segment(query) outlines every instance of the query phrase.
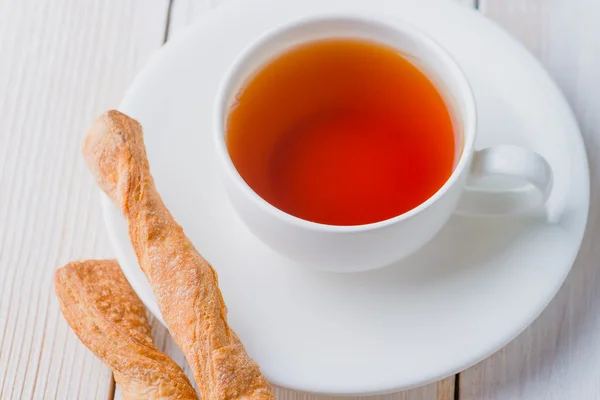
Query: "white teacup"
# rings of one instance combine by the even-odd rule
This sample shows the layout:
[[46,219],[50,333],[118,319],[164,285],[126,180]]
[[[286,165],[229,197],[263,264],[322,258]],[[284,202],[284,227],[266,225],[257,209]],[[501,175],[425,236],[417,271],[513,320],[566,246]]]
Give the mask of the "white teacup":
[[[253,233],[274,250],[302,263],[321,269],[339,272],[352,272],[372,269],[388,265],[414,252],[430,240],[455,212],[471,214],[505,215],[526,212],[545,203],[552,189],[552,171],[547,161],[537,153],[523,148],[505,145],[493,147],[479,151],[474,150],[477,120],[474,97],[466,77],[452,57],[434,40],[422,32],[406,24],[345,15],[310,18],[280,27],[259,38],[240,55],[225,75],[216,99],[214,135],[221,173],[231,202],[239,215]],[[447,182],[429,199],[409,211],[390,219],[370,224],[351,226],[336,226],[317,223],[298,218],[276,208],[263,199],[248,186],[232,163],[225,141],[227,116],[238,92],[257,71],[275,57],[297,45],[325,38],[353,38],[369,40],[395,48],[427,75],[445,100],[452,118],[457,149],[454,170]],[[513,186],[516,181],[521,185],[513,189],[500,189],[498,184],[508,179]]]

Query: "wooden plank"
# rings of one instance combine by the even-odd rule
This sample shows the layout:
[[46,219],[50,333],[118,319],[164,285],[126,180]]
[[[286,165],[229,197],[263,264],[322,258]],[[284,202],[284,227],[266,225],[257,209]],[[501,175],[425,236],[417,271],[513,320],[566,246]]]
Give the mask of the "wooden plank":
[[460,4],[464,6],[469,7],[475,8],[477,4],[477,0],[451,0],[458,4]]
[[169,25],[168,30],[168,38],[171,38],[188,25],[198,16],[207,12],[214,8],[219,4],[222,4],[225,0],[172,0]]
[[[229,0],[172,0],[169,25],[168,30],[168,38],[171,38],[197,18],[200,15],[209,11],[219,5]],[[448,0],[469,7],[473,7],[477,4],[478,0]],[[289,1],[297,1],[295,0],[286,0]],[[249,2],[253,0],[245,0]]]
[[574,110],[583,133],[589,158],[592,183],[591,213],[583,246],[573,269],[558,295],[533,325],[500,352],[460,375],[460,400],[544,399],[598,399],[600,391],[598,372],[600,368],[600,347],[596,345],[600,340],[600,274],[598,269],[600,232],[600,103],[597,98],[600,91],[600,4],[597,0],[481,0],[480,9],[486,16],[496,21],[525,45],[545,66],[561,88]]
[[152,53],[162,44],[168,0],[104,0],[39,2],[35,0],[0,0],[0,151],[0,399],[107,399],[111,394],[111,372],[83,347],[71,332],[59,312],[52,285],[54,269],[76,258],[111,256],[100,213],[97,190],[83,163],[80,153],[82,135],[95,116],[109,107],[116,107],[130,82]]

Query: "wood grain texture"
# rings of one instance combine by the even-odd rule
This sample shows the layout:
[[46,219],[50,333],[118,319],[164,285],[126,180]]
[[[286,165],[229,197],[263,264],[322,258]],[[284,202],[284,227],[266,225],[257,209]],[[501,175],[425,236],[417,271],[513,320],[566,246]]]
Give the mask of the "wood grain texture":
[[0,144],[0,399],[107,399],[112,394],[111,372],[80,344],[60,315],[52,287],[54,270],[74,258],[112,256],[105,234],[98,201],[98,192],[82,161],[80,150],[83,133],[96,115],[108,108],[117,106],[127,86],[152,53],[161,45],[165,27],[167,0],[104,0],[39,2],[34,0],[0,0]]
[[556,297],[533,325],[500,352],[460,375],[460,400],[547,399],[599,399],[600,343],[600,272],[598,268],[600,257],[600,112],[600,23],[600,3],[596,0],[481,0],[480,10],[488,17],[496,21],[519,40],[542,62],[561,88],[575,112],[583,134],[589,159],[592,184],[591,208],[585,240],[576,262],[566,282]]
[[[171,38],[196,19],[200,15],[207,12],[221,4],[232,0],[172,0],[171,7],[167,38]],[[448,0],[467,7],[475,7],[478,0]],[[299,1],[297,0],[281,0],[284,1]],[[254,0],[243,0],[250,2]]]

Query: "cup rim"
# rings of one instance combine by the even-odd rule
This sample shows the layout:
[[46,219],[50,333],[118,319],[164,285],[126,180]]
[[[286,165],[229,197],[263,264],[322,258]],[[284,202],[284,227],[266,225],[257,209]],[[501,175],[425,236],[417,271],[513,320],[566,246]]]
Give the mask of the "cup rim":
[[[216,152],[224,167],[227,175],[253,203],[267,213],[292,225],[306,229],[322,232],[349,233],[364,232],[387,227],[409,219],[429,208],[443,196],[458,180],[467,166],[474,151],[474,143],[476,132],[476,104],[471,86],[464,72],[452,55],[430,35],[407,22],[397,20],[389,21],[384,18],[343,13],[304,17],[287,22],[266,31],[242,50],[226,71],[218,87],[213,114],[213,132]],[[415,207],[394,217],[372,223],[356,225],[334,225],[315,222],[297,217],[274,206],[264,199],[249,186],[239,173],[230,157],[225,140],[225,115],[227,111],[227,89],[238,71],[253,54],[271,39],[287,31],[308,24],[324,22],[353,22],[374,24],[409,35],[417,39],[420,45],[425,46],[440,59],[457,83],[465,104],[463,119],[463,148],[457,164],[446,182],[429,198]]]

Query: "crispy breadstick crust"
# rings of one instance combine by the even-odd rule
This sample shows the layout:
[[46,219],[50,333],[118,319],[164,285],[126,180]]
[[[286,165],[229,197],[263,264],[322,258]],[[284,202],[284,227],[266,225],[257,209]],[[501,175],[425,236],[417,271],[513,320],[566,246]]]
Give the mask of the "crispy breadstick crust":
[[84,345],[110,367],[125,399],[198,399],[197,395],[183,371],[167,356],[159,351],[153,344],[150,326],[142,303],[129,284],[115,260],[89,260],[91,261],[73,262],[57,270],[55,276],[55,287],[61,310],[67,322]]
[[203,400],[240,400],[275,399],[270,386],[255,363],[251,360],[237,336],[227,324],[227,311],[218,284],[217,274],[212,267],[198,252],[173,218],[157,192],[150,172],[143,139],[142,127],[137,121],[117,111],[109,111],[97,119],[87,134],[83,149],[84,157],[99,186],[121,210],[128,224],[129,236],[140,265],[152,287],[163,317],[172,335],[190,363]]

